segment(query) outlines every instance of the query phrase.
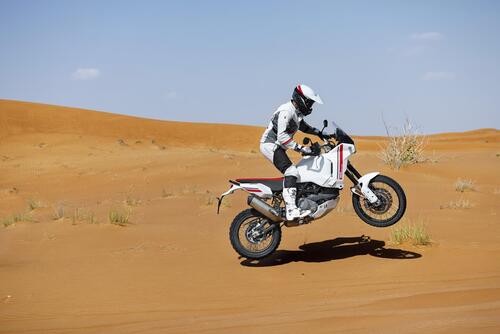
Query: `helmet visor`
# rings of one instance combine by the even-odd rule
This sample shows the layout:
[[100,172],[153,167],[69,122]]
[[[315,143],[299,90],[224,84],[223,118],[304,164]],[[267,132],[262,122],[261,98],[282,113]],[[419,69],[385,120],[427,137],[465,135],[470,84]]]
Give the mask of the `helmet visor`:
[[311,109],[315,101],[310,99],[305,98],[307,99],[305,99],[305,104],[308,109]]

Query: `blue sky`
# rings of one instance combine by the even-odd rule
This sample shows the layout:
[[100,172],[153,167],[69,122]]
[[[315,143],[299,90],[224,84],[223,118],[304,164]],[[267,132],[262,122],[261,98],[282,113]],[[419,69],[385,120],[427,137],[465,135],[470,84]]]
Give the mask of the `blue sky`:
[[382,115],[389,125],[401,125],[408,117],[426,133],[469,130],[484,127],[500,128],[500,1],[171,1],[0,1],[0,98],[57,104],[167,120],[245,124],[266,126],[275,108],[289,99],[294,85],[301,83],[310,84],[322,97],[326,104],[317,107],[309,118],[310,124],[319,125],[322,119],[334,120],[348,131],[357,134],[384,134]]

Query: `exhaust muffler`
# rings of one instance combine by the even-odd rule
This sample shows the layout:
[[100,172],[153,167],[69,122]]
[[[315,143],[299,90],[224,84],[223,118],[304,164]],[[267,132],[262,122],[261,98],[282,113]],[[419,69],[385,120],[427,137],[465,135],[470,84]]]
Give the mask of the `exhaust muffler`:
[[253,195],[248,196],[247,204],[250,206],[260,213],[274,222],[279,222],[283,221],[283,219],[277,211],[272,207],[265,202]]

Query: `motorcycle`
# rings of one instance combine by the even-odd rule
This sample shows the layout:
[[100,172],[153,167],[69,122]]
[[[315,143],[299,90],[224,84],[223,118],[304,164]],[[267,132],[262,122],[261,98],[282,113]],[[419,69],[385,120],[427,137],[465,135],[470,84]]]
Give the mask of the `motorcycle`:
[[297,206],[302,209],[312,211],[307,217],[290,221],[286,221],[285,206],[282,196],[283,178],[245,178],[230,180],[231,187],[218,198],[217,214],[225,196],[229,195],[240,189],[249,194],[247,204],[251,207],[239,213],[231,223],[229,235],[232,246],[240,256],[250,259],[261,259],[275,252],[281,240],[282,227],[292,227],[304,225],[324,217],[336,207],[340,199],[340,192],[344,187],[345,176],[353,183],[351,190],[353,208],[360,219],[371,226],[380,227],[388,227],[398,222],[404,215],[406,208],[406,196],[401,186],[393,179],[378,172],[373,172],[361,175],[348,160],[356,151],[354,140],[335,124],[335,131],[331,134],[322,133],[329,124],[326,120],[319,136],[324,143],[312,142],[308,137],[304,138],[304,145],[310,145],[312,154],[304,156],[296,165],[299,175],[297,182]]

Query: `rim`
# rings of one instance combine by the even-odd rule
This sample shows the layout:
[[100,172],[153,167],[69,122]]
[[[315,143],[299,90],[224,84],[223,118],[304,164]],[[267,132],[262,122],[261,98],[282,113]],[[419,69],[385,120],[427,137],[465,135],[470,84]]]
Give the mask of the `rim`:
[[271,246],[273,238],[273,233],[268,233],[264,236],[263,231],[271,225],[268,220],[264,218],[258,217],[248,217],[240,226],[238,232],[238,237],[242,247],[248,251],[253,253],[257,253],[262,252],[266,250]]
[[372,204],[366,199],[362,199],[362,202],[360,206],[365,215],[371,219],[378,222],[387,221],[391,219],[396,215],[400,205],[400,203],[398,195],[394,189],[386,183],[376,181],[370,184],[370,189],[376,194],[380,201],[380,203]]

